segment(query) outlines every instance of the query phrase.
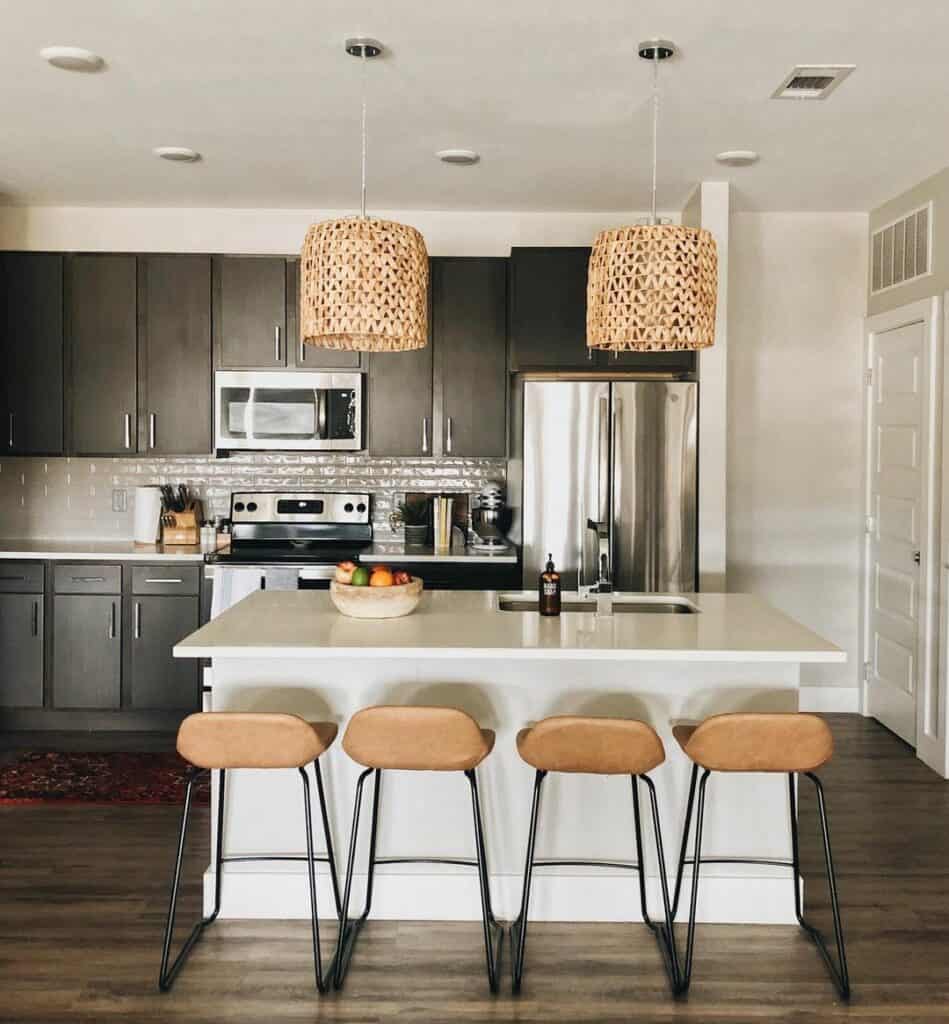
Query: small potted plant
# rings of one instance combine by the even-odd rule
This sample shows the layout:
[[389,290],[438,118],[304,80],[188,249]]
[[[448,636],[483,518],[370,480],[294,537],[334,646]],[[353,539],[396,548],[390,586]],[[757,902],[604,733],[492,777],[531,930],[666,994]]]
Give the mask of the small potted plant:
[[426,543],[429,527],[428,523],[427,506],[422,503],[409,503],[404,501],[399,504],[399,511],[404,529],[404,537],[406,545],[413,546],[421,546]]

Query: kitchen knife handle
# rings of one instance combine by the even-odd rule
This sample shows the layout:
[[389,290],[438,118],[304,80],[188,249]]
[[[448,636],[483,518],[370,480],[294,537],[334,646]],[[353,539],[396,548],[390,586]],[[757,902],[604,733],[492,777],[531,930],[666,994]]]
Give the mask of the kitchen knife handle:
[[274,325],[274,354],[275,362],[280,363],[281,361],[281,329],[279,325]]
[[149,413],[149,448],[153,450],[156,446],[156,423],[157,417],[155,413]]
[[123,414],[124,436],[124,446],[126,450],[131,448],[131,414],[127,412]]

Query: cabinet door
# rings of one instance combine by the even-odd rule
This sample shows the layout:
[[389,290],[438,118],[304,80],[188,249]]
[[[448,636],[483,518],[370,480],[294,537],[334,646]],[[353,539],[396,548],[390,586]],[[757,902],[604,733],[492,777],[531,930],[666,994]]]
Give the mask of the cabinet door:
[[63,256],[51,253],[0,253],[0,376],[0,425],[3,453],[22,455],[43,454],[62,455],[63,449]]
[[219,367],[231,369],[261,368],[268,369],[281,368],[287,366],[286,297],[286,260],[282,257],[267,258],[226,256],[213,258],[213,315],[215,344]]
[[552,248],[514,248],[510,260],[510,336],[511,368],[515,370],[536,369],[588,368],[597,360],[586,345],[586,294],[589,247],[556,247]]
[[360,369],[362,353],[355,351],[327,349],[303,345],[300,334],[299,305],[299,259],[289,259],[287,263],[287,317],[288,359],[292,367],[302,369]]
[[120,705],[121,657],[121,598],[117,595],[74,594],[55,596],[53,612],[53,704],[58,709],[117,709]]
[[196,255],[148,255],[138,259],[138,339],[140,414],[138,436],[138,450],[166,454],[206,454],[212,452],[211,257]]
[[453,456],[503,457],[506,453],[506,414],[508,403],[506,328],[507,261],[499,258],[434,258],[432,262],[432,343],[434,360],[435,432],[441,454]]
[[137,413],[136,258],[132,255],[84,255],[68,256],[66,264],[66,302],[68,450],[75,455],[124,455],[136,450],[135,426]]
[[199,627],[199,601],[197,597],[153,596],[136,596],[132,598],[131,681],[131,705],[136,709],[199,710],[199,663],[193,659],[173,659],[172,647]]
[[369,452],[373,455],[388,456],[430,456],[433,450],[432,411],[432,348],[430,331],[429,344],[423,349],[401,352],[372,353],[369,358],[368,397]]
[[0,706],[20,708],[42,707],[44,663],[43,594],[0,594]]

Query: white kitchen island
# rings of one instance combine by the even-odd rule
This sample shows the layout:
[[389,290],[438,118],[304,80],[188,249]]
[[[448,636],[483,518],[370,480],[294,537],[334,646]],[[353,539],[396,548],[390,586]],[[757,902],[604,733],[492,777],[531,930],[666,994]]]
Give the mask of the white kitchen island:
[[[689,765],[672,738],[672,724],[726,711],[797,711],[801,663],[845,661],[845,653],[751,594],[706,594],[675,598],[615,595],[617,608],[609,618],[583,611],[546,619],[531,611],[502,610],[496,592],[426,592],[416,613],[398,620],[367,621],[343,618],[323,591],[254,593],[175,646],[176,658],[210,658],[205,709],[286,712],[339,723],[341,735],[351,714],[369,704],[434,704],[461,707],[498,734],[494,751],[479,769],[494,908],[500,920],[512,919],[518,905],[534,773],[515,754],[515,733],[526,724],[557,713],[634,717],[651,722],[663,739],[668,760],[654,772],[669,869],[675,869],[687,794]],[[378,856],[473,857],[471,810],[467,783],[461,774],[387,772],[383,783]],[[629,779],[551,775],[545,784],[537,857],[632,860],[635,856]],[[709,782],[703,855],[788,858],[790,841],[785,777],[713,775]],[[297,772],[232,771],[227,784],[225,853],[298,853],[303,849],[302,796]],[[449,866],[394,865],[378,869],[372,916],[396,919],[479,919],[477,873]],[[639,920],[639,904],[634,875],[614,869],[560,868],[535,871],[531,918],[553,920]],[[711,865],[703,869],[699,920],[793,923],[792,887],[787,872],[767,867]],[[226,865],[221,916],[287,918],[308,916],[305,871],[300,861]],[[339,870],[345,863],[358,766],[344,754],[338,740],[322,759]],[[619,605],[644,601],[684,601],[693,612],[621,611]],[[331,890],[323,868],[318,894],[322,915],[332,912]],[[651,906],[659,907],[655,858],[647,873]],[[214,889],[210,868],[205,878],[206,905]],[[354,886],[353,907],[361,905],[361,875]]]

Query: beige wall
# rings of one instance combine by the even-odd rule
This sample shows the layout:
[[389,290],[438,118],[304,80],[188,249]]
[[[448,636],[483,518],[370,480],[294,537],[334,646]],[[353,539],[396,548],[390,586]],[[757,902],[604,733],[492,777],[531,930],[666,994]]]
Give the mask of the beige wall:
[[803,667],[804,685],[857,686],[858,573],[861,512],[861,357],[868,219],[863,214],[738,214],[733,215],[730,234],[728,424],[728,589],[756,593],[848,651],[847,665]]
[[901,307],[909,303],[949,291],[949,167],[870,212],[868,237],[880,227],[899,219],[907,213],[933,201],[933,227],[932,274],[903,285],[896,286],[875,296],[869,296],[869,259],[866,285],[868,314],[873,315]]

